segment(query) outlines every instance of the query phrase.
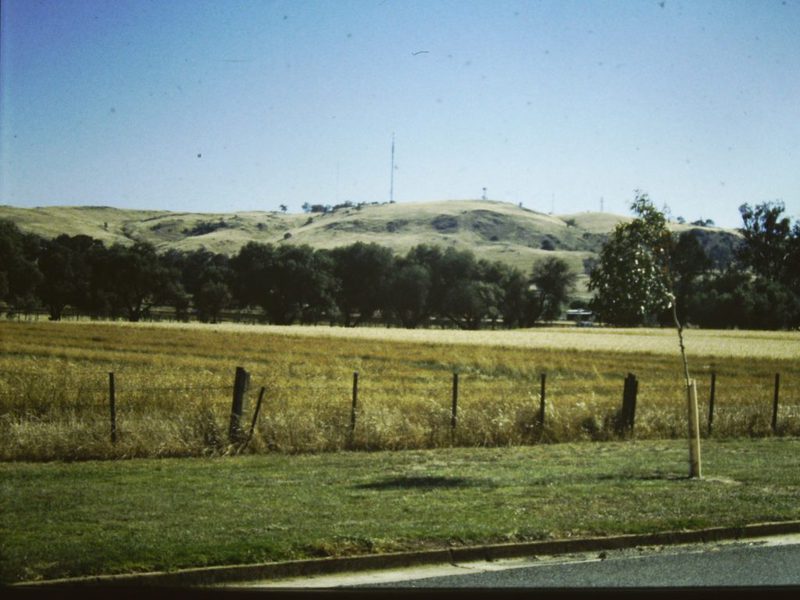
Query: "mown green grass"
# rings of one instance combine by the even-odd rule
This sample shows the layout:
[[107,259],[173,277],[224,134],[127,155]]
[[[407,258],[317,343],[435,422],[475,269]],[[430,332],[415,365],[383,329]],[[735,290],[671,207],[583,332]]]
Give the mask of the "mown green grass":
[[704,480],[688,480],[687,449],[684,441],[640,441],[566,444],[496,449],[461,448],[394,452],[341,452],[289,456],[278,454],[208,459],[158,459],[65,463],[0,463],[0,576],[4,582],[304,558],[595,535],[649,532],[799,519],[800,473],[796,465],[800,441],[796,437],[703,442]]

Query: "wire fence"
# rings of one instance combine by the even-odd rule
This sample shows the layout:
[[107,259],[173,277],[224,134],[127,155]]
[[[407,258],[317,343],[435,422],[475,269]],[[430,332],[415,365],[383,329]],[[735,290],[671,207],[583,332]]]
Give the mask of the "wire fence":
[[[628,438],[672,438],[686,436],[686,387],[680,380],[638,378],[632,406],[624,404],[624,380],[616,377],[579,377],[558,372],[506,376],[464,372],[426,371],[387,379],[367,374],[329,372],[315,376],[251,377],[243,390],[237,415],[235,385],[220,381],[219,375],[163,384],[149,373],[110,373],[62,372],[60,377],[43,377],[40,372],[0,370],[0,456],[3,460],[101,458],[136,456],[179,456],[234,452],[368,450],[442,447],[451,445],[490,446]],[[697,380],[702,435],[720,437],[776,435],[800,435],[800,387],[797,382],[777,374],[754,381],[711,372]],[[262,387],[263,406],[256,402]]]

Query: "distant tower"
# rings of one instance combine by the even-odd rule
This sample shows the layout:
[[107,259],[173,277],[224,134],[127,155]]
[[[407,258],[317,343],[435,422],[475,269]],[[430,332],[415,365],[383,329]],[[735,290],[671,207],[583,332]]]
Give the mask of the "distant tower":
[[393,189],[394,191],[394,173],[395,167],[394,163],[395,159],[395,135],[393,131],[392,135],[391,152],[391,161],[390,184],[390,203],[394,203]]
[[600,204],[600,211],[601,213],[604,212],[604,199],[601,195]]
[[336,203],[339,204],[340,196],[340,162],[337,161],[336,168],[336,176],[335,195]]
[[482,200],[485,201],[487,200],[487,189],[488,188],[484,187],[482,189]]

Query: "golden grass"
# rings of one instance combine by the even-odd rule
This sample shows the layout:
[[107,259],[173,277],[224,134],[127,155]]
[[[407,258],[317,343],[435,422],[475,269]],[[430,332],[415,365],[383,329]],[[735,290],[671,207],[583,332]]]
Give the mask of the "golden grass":
[[[215,331],[252,333],[259,332],[300,337],[329,338],[370,341],[409,342],[420,344],[475,345],[490,348],[500,347],[517,349],[660,354],[667,356],[677,356],[679,351],[678,340],[675,329],[546,327],[523,330],[490,330],[476,331],[417,329],[388,329],[383,327],[349,328],[313,326],[286,326],[221,324],[212,326]],[[792,359],[800,358],[800,331],[755,331],[690,329],[683,332],[689,355],[706,360],[717,358],[747,358]],[[206,329],[208,325],[192,323],[180,327]],[[174,324],[153,324],[174,329]]]
[[[614,419],[621,402],[623,377],[631,371],[640,378],[635,436],[641,438],[682,437],[685,433],[685,396],[676,334],[669,330],[621,330],[565,328],[476,332],[363,328],[306,327],[35,322],[0,324],[0,459],[72,459],[144,456],[184,456],[235,451],[227,439],[234,369],[243,365],[252,375],[245,422],[248,428],[259,387],[268,390],[248,452],[428,448],[450,445],[500,446],[552,441],[599,440],[615,438]],[[697,378],[705,416],[710,369],[718,372],[714,436],[770,435],[773,373],[782,375],[778,433],[800,434],[800,366],[800,336],[795,332],[724,332],[689,330],[686,336],[693,375]],[[111,444],[108,399],[108,372],[116,373],[118,441]],[[359,371],[359,400],[355,436],[349,437],[353,371]],[[450,430],[452,372],[460,375],[457,429]],[[537,425],[540,373],[547,373],[545,427]]]
[[[24,231],[49,238],[64,233],[70,235],[84,234],[101,240],[107,245],[114,243],[128,244],[133,239],[150,242],[161,251],[172,249],[189,251],[201,248],[230,255],[236,253],[248,241],[283,244],[308,244],[315,248],[333,248],[358,242],[375,242],[403,255],[415,245],[428,244],[472,250],[480,258],[500,261],[528,272],[535,261],[545,256],[557,255],[566,260],[579,275],[579,282],[584,285],[583,260],[595,253],[582,251],[544,251],[530,244],[531,236],[548,235],[563,240],[558,247],[574,247],[580,230],[604,233],[611,231],[616,223],[629,218],[600,213],[589,213],[560,217],[527,210],[508,202],[470,200],[428,201],[345,208],[326,214],[289,214],[261,211],[230,213],[180,213],[164,211],[124,210],[105,207],[56,206],[27,209],[0,205],[0,219],[10,219]],[[224,220],[229,226],[201,236],[184,234],[200,222]],[[441,232],[433,224],[434,220],[444,214],[463,221],[459,227]],[[491,231],[478,232],[472,225],[476,219],[487,224]],[[565,218],[579,223],[579,227],[568,227]],[[519,229],[529,232],[521,240]],[[288,241],[284,238],[286,233],[292,234]]]

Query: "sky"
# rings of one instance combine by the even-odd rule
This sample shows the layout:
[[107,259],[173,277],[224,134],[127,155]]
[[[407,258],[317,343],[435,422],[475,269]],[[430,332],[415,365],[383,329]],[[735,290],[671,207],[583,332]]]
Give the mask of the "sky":
[[712,219],[720,226],[740,227],[739,205],[781,200],[792,219],[800,217],[800,0],[619,0],[615,1],[393,0],[2,0],[0,18],[0,204],[16,206],[85,205],[200,212],[288,209],[299,213],[305,203],[415,202],[486,197],[557,215],[599,210],[626,215],[637,189],[685,220]]

